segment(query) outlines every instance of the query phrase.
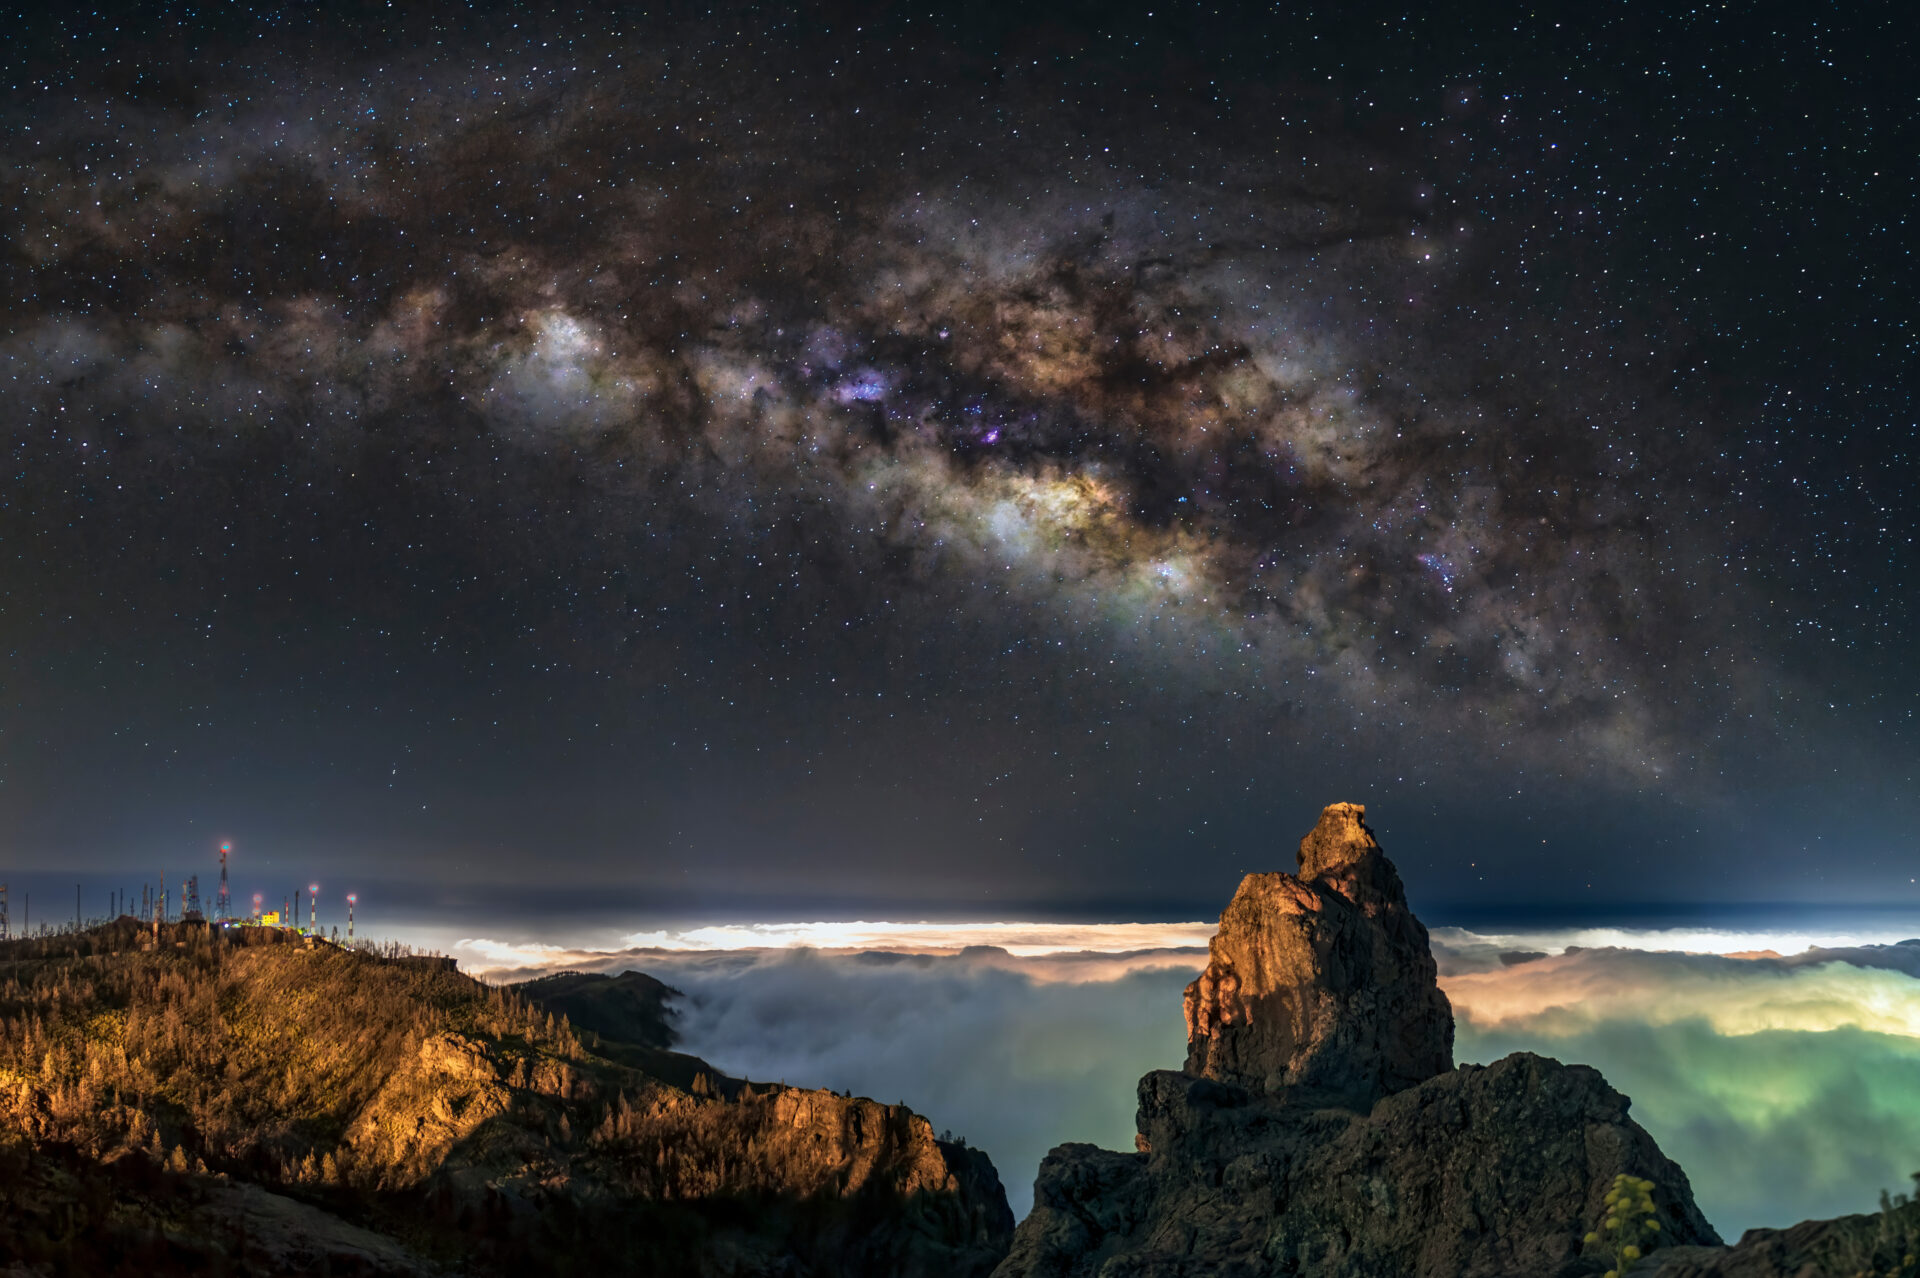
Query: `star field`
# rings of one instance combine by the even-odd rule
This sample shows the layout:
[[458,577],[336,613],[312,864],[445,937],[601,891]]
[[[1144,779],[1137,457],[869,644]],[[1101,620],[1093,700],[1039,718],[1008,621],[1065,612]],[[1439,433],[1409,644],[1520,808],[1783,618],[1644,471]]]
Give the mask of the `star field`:
[[[228,831],[298,856],[428,876],[456,864],[510,882],[552,840],[544,874],[692,896],[1144,904],[1265,856],[1277,812],[1336,795],[1394,803],[1461,895],[1617,899],[1596,857],[1667,876],[1653,894],[1894,892],[1913,776],[1913,328],[1911,31],[1877,11],[1603,9],[1573,22],[1466,12],[1236,13],[1192,7],[606,13],[374,7],[33,13],[7,55],[0,608],[6,651],[0,811],[31,855],[148,860]],[[1779,888],[1731,882],[1737,868],[1801,876]]]

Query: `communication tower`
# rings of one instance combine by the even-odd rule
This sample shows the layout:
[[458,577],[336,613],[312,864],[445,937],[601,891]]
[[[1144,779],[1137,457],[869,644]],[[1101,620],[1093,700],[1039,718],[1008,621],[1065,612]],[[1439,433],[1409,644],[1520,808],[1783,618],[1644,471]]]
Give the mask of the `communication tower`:
[[223,841],[220,845],[220,882],[215,907],[216,920],[225,922],[231,915],[231,909],[228,880],[228,857],[232,849],[231,841]]
[[253,921],[257,924],[260,920],[262,912],[263,894],[256,892],[253,896]]
[[182,920],[190,918],[196,920],[203,918],[197,883],[197,875],[193,875],[188,878],[183,907]]
[[310,913],[309,930],[314,932],[317,928],[317,896],[319,889],[319,885],[315,883],[308,886],[309,908]]
[[8,886],[4,883],[0,883],[0,940],[11,939],[8,909]]
[[[348,893],[345,898],[349,908],[347,936],[350,944],[354,934],[354,908],[357,901],[357,893]],[[0,885],[0,935],[4,935],[4,885]]]

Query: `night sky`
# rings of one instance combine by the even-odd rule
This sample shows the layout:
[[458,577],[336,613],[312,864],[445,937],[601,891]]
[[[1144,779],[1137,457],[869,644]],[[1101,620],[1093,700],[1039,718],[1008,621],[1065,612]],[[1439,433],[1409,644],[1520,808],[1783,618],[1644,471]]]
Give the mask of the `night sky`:
[[4,60],[0,383],[0,870],[53,885],[209,874],[217,839],[237,843],[236,884],[361,883],[410,902],[502,899],[704,916],[1210,918],[1246,870],[1282,868],[1324,802],[1362,801],[1422,910],[1643,910],[1765,902],[1918,906],[1915,356],[1915,25],[1899,6],[1586,6],[1577,12],[1339,6],[1297,10],[1095,3],[541,14],[495,6],[51,7],[12,15]]

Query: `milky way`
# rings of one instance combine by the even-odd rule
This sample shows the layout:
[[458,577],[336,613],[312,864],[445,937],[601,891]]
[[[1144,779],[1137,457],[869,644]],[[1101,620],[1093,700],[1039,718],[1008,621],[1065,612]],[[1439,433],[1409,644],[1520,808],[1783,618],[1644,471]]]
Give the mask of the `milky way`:
[[62,624],[152,644],[155,663],[269,668],[281,687],[304,662],[447,684],[446,720],[469,722],[506,665],[566,667],[619,719],[671,728],[690,680],[719,698],[818,706],[890,696],[924,727],[877,729],[897,750],[971,700],[1050,721],[1086,783],[1122,722],[1150,703],[1175,751],[1257,736],[1269,763],[1358,750],[1360,784],[1529,769],[1614,789],[1705,785],[1721,742],[1776,732],[1780,702],[1813,695],[1746,621],[1772,602],[1749,571],[1767,536],[1675,319],[1610,281],[1622,221],[1601,150],[1545,106],[1509,100],[1464,77],[1436,78],[1400,110],[1372,112],[1304,80],[1207,89],[1195,78],[1063,82],[1057,49],[979,66],[896,18],[883,38],[844,28],[744,35],[703,22],[632,32],[469,26],[439,49],[343,47],[335,59],[261,51],[200,71],[129,59],[95,82],[16,88],[8,153],[10,316],[1,352],[17,486],[7,513],[35,645],[59,649]]

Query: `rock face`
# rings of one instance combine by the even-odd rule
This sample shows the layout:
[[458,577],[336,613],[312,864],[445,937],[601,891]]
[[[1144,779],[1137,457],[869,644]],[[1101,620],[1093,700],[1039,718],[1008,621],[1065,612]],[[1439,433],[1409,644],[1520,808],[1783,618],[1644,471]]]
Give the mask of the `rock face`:
[[1665,1238],[1676,1244],[1718,1243],[1694,1202],[1685,1175],[1628,1116],[1628,1102],[1593,1070],[1520,1053],[1487,1067],[1451,1067],[1452,1022],[1422,925],[1408,911],[1398,875],[1366,828],[1358,805],[1336,804],[1300,845],[1300,875],[1250,874],[1223,915],[1206,971],[1186,992],[1189,1050],[1186,1070],[1150,1072],[1140,1083],[1136,1154],[1065,1144],[1047,1155],[1035,1184],[1035,1205],[994,1278],[1234,1278],[1286,1274],[1334,1278],[1564,1278],[1599,1274],[1607,1265],[1582,1251],[1582,1238],[1604,1216],[1604,1199],[1616,1173],[1651,1178]]
[[1221,918],[1206,971],[1187,989],[1188,1073],[1265,1093],[1296,1086],[1334,1092],[1364,1104],[1452,1068],[1452,1010],[1438,987],[1427,931],[1409,911],[1400,878],[1363,822],[1364,808],[1346,803],[1331,805],[1299,847],[1300,874],[1248,874]]
[[1519,1053],[1488,1067],[1464,1067],[1382,1100],[1369,1114],[1299,1104],[1166,1070],[1141,1081],[1139,1121],[1148,1153],[1121,1154],[1085,1145],[1065,1145],[1049,1153],[1036,1180],[1035,1205],[994,1278],[1233,1278],[1288,1274],[1345,1278],[1557,1278],[1598,1274],[1602,1267],[1581,1254],[1581,1238],[1604,1214],[1603,1199],[1615,1173],[1652,1178],[1666,1234],[1683,1242],[1713,1240],[1714,1233],[1695,1207],[1684,1174],[1627,1115],[1627,1100],[1590,1069]]

